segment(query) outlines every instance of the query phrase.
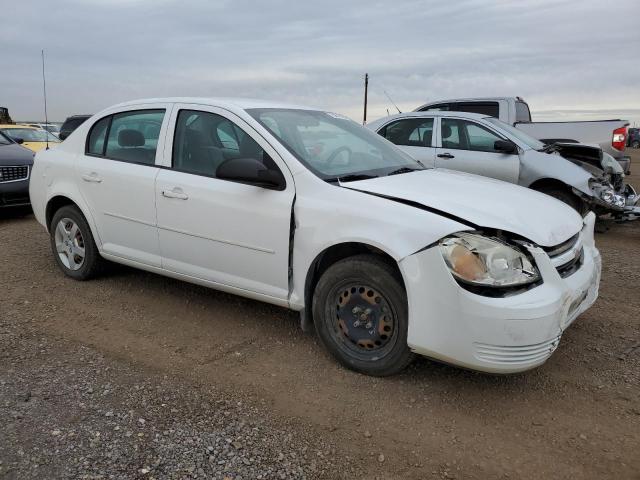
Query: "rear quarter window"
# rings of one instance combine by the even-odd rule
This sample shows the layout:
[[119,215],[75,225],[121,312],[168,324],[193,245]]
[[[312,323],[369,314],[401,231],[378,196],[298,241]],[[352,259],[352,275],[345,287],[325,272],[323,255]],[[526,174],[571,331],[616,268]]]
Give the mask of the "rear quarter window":
[[531,122],[531,118],[530,111],[528,105],[524,102],[519,101],[515,103],[516,117],[515,122]]

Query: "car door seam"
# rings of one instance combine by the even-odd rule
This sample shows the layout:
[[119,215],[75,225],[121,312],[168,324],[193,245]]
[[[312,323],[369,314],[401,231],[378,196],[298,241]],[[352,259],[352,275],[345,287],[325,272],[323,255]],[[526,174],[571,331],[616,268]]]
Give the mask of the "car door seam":
[[158,229],[186,235],[211,241],[224,244],[236,246],[243,248],[270,254],[276,254],[275,250],[234,242],[227,240],[214,238],[206,236],[200,235],[190,232],[161,225],[157,225]]

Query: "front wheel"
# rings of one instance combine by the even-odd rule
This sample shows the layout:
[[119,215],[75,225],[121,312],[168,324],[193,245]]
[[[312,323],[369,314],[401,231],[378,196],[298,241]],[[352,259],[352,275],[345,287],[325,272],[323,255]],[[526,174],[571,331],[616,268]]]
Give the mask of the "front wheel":
[[385,376],[397,373],[405,368],[414,357],[407,345],[408,310],[406,293],[396,271],[387,263],[375,255],[358,255],[337,262],[325,271],[316,287],[312,305],[315,328],[322,343],[339,362],[348,368],[368,375]]
[[548,189],[539,191],[553,197],[568,205],[578,212],[582,217],[587,211],[587,207],[582,199],[573,194],[561,189]]
[[52,251],[57,264],[65,274],[77,280],[87,280],[96,276],[103,268],[105,261],[99,253],[88,224],[80,211],[77,207],[68,205],[61,208],[54,214],[49,228]]

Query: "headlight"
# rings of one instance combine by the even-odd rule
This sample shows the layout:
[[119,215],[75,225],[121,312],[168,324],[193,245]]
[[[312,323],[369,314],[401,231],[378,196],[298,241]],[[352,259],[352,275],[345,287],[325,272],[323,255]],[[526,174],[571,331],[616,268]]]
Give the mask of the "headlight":
[[618,207],[622,208],[625,207],[626,203],[626,201],[624,197],[616,194],[615,196],[614,194],[614,204]]
[[606,203],[611,204],[615,204],[615,200],[616,194],[614,190],[611,186],[601,182],[593,178],[589,179],[589,185],[595,197],[600,199]]
[[616,196],[614,191],[610,189],[605,189],[600,192],[600,198],[607,203],[614,203],[615,199],[615,195]]
[[540,275],[537,269],[524,253],[513,247],[497,239],[483,236],[479,234],[461,232],[440,241],[440,249],[446,263],[452,273],[457,279],[477,286],[500,287],[505,287],[529,284],[539,280]]

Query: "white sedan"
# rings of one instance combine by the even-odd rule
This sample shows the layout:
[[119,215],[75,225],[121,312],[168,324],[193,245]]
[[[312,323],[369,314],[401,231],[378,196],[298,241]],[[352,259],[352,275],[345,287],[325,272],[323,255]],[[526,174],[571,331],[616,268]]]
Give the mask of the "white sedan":
[[456,365],[487,372],[506,373],[528,370],[545,362],[557,347],[563,331],[597,299],[601,260],[593,238],[594,214],[583,217],[557,200],[525,188],[464,173],[427,168],[378,135],[337,114],[305,108],[248,100],[173,98],[132,101],[108,108],[85,122],[57,148],[37,153],[29,191],[36,219],[49,231],[54,259],[65,274],[80,281],[94,277],[108,260],[298,310],[305,326],[313,324],[324,346],[345,366],[372,375],[390,375],[403,369],[416,353]]

